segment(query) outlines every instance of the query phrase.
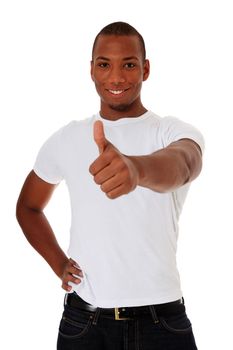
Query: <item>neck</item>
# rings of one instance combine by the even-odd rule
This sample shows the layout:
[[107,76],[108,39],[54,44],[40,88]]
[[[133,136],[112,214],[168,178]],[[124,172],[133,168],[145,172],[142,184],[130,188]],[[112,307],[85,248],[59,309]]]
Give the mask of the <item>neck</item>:
[[114,121],[122,118],[135,118],[140,116],[147,112],[147,110],[142,104],[139,109],[138,107],[137,110],[131,110],[133,109],[129,108],[130,109],[124,108],[124,110],[119,110],[111,108],[103,108],[101,105],[100,113],[101,117],[105,119]]

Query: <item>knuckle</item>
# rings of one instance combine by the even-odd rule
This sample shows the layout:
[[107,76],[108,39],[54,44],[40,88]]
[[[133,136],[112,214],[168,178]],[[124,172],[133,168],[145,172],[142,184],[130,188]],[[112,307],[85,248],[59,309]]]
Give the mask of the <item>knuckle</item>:
[[114,199],[114,197],[112,193],[106,193],[107,197],[110,199]]
[[69,274],[67,277],[67,281],[69,282],[74,280],[74,278],[72,274]]
[[100,180],[97,174],[95,177],[94,175],[94,180],[96,184],[100,184]]
[[80,282],[82,281],[78,278],[73,278],[72,282],[76,284],[82,283]]
[[63,283],[66,284],[69,282],[72,275],[69,273],[65,275],[63,279]]
[[104,184],[100,186],[100,189],[104,192],[106,192],[105,185]]
[[76,267],[72,266],[69,271],[69,273],[76,273],[77,269]]
[[111,153],[112,155],[111,159],[112,157],[112,161],[117,163],[117,162],[121,161],[121,159],[120,155],[113,150]]
[[94,170],[94,166],[92,165],[90,165],[89,170],[89,171],[93,176]]
[[61,286],[62,289],[67,290],[68,287],[66,287],[68,286],[63,283]]
[[68,271],[71,267],[72,269],[73,263],[70,261],[69,261],[66,266],[65,269],[66,270]]
[[62,285],[65,286],[66,286],[69,281],[68,279],[63,279],[62,281]]

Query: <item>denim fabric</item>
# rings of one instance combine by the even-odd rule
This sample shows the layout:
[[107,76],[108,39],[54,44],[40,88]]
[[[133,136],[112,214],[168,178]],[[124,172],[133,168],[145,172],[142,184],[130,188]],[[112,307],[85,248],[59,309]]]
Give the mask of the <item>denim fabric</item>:
[[160,315],[157,319],[151,314],[136,317],[135,319],[125,320],[115,320],[108,316],[97,312],[95,314],[65,305],[64,310],[60,324],[57,345],[57,350],[197,350],[191,324],[185,312],[185,307],[182,303],[173,315]]

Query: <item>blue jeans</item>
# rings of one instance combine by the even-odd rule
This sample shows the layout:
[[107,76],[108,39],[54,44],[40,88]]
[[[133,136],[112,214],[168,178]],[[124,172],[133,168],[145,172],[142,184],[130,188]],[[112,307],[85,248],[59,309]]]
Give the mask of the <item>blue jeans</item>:
[[108,315],[104,315],[98,312],[94,313],[75,308],[68,305],[64,305],[64,312],[60,323],[57,344],[57,350],[197,350],[191,324],[186,314],[184,304],[181,304],[174,314],[164,316],[160,315],[156,316],[156,309],[147,315],[128,320],[115,320]]

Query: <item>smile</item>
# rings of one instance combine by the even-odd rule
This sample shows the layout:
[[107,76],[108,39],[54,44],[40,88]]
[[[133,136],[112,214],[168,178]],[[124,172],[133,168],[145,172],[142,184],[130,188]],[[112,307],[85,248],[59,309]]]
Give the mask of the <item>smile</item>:
[[123,92],[127,91],[127,89],[125,90],[108,90],[111,94],[118,95],[122,94]]
[[123,92],[125,91],[123,90],[109,90],[109,92],[115,95],[118,95],[122,93]]

